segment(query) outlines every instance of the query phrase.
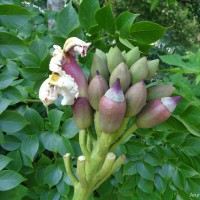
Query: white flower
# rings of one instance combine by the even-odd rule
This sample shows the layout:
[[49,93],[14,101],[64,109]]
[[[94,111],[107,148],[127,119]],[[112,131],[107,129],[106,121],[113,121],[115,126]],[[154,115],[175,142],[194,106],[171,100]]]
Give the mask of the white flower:
[[67,39],[64,45],[64,48],[63,48],[65,52],[69,52],[70,54],[74,56],[81,55],[81,57],[85,57],[86,56],[88,47],[92,44],[91,43],[87,43],[83,41],[76,37],[72,37],[68,39]]
[[53,56],[55,56],[59,54],[62,54],[63,52],[63,51],[60,46],[56,45],[53,45],[54,49],[55,49],[53,53]]
[[62,70],[61,65],[62,58],[63,56],[63,52],[60,46],[56,45],[53,45],[53,46],[55,50],[54,50],[52,59],[51,59],[49,67],[50,71],[60,74]]
[[42,84],[39,90],[39,97],[41,101],[42,101],[45,106],[47,106],[54,103],[57,99],[59,95],[57,91],[56,86],[50,84],[49,82],[49,78],[45,80]]

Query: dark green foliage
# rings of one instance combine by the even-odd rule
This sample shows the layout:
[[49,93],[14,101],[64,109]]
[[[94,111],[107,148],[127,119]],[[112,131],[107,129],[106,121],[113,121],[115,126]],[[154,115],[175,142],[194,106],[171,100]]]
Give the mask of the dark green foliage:
[[[76,36],[92,43],[92,47],[89,52],[87,57],[79,60],[84,71],[88,76],[95,47],[108,53],[110,46],[118,45],[121,51],[132,49],[135,45],[139,46],[140,51],[148,53],[151,43],[157,41],[168,29],[150,21],[140,21],[140,17],[135,13],[125,11],[115,16],[110,3],[100,8],[98,0],[83,0],[78,9],[69,4],[56,16],[57,22],[50,31],[47,27],[47,21],[51,16],[30,5],[24,6],[9,4],[0,4],[0,20],[1,24],[0,33],[0,95],[0,181],[0,198],[10,200],[33,199],[49,200],[56,199],[72,199],[73,190],[68,175],[66,174],[62,157],[66,153],[71,153],[73,157],[77,157],[81,154],[78,142],[78,129],[73,121],[71,108],[61,106],[59,102],[55,102],[57,106],[51,106],[47,115],[45,108],[38,99],[38,91],[41,84],[48,76],[48,68],[53,44],[63,45],[67,37]],[[177,88],[175,93],[184,97],[173,116],[164,123],[152,129],[144,130],[138,130],[131,140],[117,149],[116,154],[126,153],[127,162],[108,180],[95,191],[93,199],[110,199],[127,200],[156,199],[160,200],[181,199],[191,199],[191,194],[199,194],[200,176],[200,150],[200,115],[199,64],[198,53],[189,57],[187,61],[176,54],[171,57],[164,56],[160,59],[167,64],[178,67],[176,68],[171,67],[170,70],[177,70],[182,73],[196,74],[196,84],[193,80],[193,76],[188,78],[179,73],[175,73],[168,77],[163,69],[158,75],[166,83],[171,83]],[[151,8],[155,13],[157,1],[155,1]],[[149,86],[159,84],[159,78],[156,82],[149,82]],[[76,168],[76,163],[74,158],[72,167]],[[86,35],[85,31],[91,33]],[[8,1],[12,3],[18,1]]]

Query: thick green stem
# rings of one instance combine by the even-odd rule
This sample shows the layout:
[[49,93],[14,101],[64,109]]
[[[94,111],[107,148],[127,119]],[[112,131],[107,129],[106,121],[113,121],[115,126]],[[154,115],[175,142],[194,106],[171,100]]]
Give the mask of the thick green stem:
[[[74,195],[73,200],[88,200],[94,190],[100,186],[105,180],[109,178],[111,174],[115,172],[123,163],[125,160],[125,156],[123,155],[117,158],[113,152],[115,148],[125,141],[138,127],[134,124],[128,129],[126,131],[126,127],[129,120],[128,118],[125,118],[120,128],[115,136],[101,132],[98,128],[98,113],[96,113],[95,127],[97,134],[97,140],[92,137],[93,136],[89,129],[87,135],[85,130],[81,130],[79,136],[80,144],[82,151],[85,156],[84,159],[78,159],[77,171],[77,175],[79,179],[79,183],[74,185]],[[91,140],[95,140],[95,145],[90,146],[91,144]]]
[[80,156],[78,157],[77,166],[77,175],[80,183],[82,187],[87,188],[88,184],[86,178],[85,167],[85,163],[86,159],[85,156]]
[[82,184],[77,184],[74,188],[74,193],[73,200],[88,200],[91,195],[93,191],[94,190],[92,190],[89,188],[84,188],[80,185]]
[[124,134],[125,135],[123,135],[110,147],[109,151],[111,151],[111,152],[115,150],[120,144],[124,142],[125,138],[126,140],[128,136],[129,137],[132,133],[136,132],[134,131],[138,129],[137,128],[136,124],[134,124],[127,130],[126,131]]
[[40,99],[22,99],[21,102],[26,103],[33,103],[37,102],[38,103],[42,103]]
[[90,158],[87,163],[86,167],[86,171],[87,181],[90,182],[101,166],[108,152],[109,146],[109,135],[102,132],[99,139],[98,139],[95,147]]
[[86,130],[80,130],[79,133],[79,143],[82,151],[84,155],[88,160],[90,156],[90,155],[86,145],[87,145],[87,135]]
[[63,156],[65,168],[66,168],[66,171],[68,175],[74,186],[79,183],[78,182],[78,181],[71,168],[71,163],[70,165],[71,162],[70,157],[70,153],[68,153]]
[[96,111],[94,121],[96,133],[98,138],[99,138],[101,134],[101,130],[100,130],[98,121],[99,119],[99,113],[100,112]]

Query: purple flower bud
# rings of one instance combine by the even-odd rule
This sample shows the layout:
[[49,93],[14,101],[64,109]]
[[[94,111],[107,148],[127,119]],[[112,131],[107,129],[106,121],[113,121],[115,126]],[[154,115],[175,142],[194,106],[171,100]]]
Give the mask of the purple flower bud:
[[89,99],[90,103],[95,110],[99,110],[99,103],[101,98],[105,93],[108,89],[108,85],[105,79],[101,76],[99,72],[97,70],[96,75],[91,81],[89,85],[88,90]]
[[140,128],[151,128],[165,121],[170,117],[172,112],[173,112],[181,98],[182,98],[181,96],[177,96],[175,97],[164,97],[160,99],[153,100],[146,105],[137,116],[136,121],[136,125]]
[[75,122],[77,126],[80,130],[88,128],[92,123],[93,119],[93,113],[92,108],[90,104],[88,99],[83,97],[79,97],[79,98],[75,100],[75,102],[72,107],[73,113],[73,117]]
[[126,108],[126,104],[123,92],[121,88],[120,81],[118,78],[113,85],[105,94],[101,99],[99,105],[99,126],[102,131],[106,133],[111,133],[115,131],[119,128],[124,117],[125,112]]
[[164,97],[168,97],[172,95],[175,90],[175,87],[167,85],[158,85],[154,86],[150,88],[147,89],[147,97],[148,101],[155,99],[158,99]]
[[126,103],[126,116],[129,117],[133,116],[139,113],[146,103],[147,92],[146,87],[143,80],[131,86],[127,91],[125,95]]
[[84,73],[83,72],[80,67],[77,63],[76,58],[71,55],[67,53],[66,52],[64,58],[63,56],[62,65],[62,70],[63,70],[69,75],[73,78],[74,78],[74,80],[78,86],[79,93],[79,97],[88,97],[88,83]]

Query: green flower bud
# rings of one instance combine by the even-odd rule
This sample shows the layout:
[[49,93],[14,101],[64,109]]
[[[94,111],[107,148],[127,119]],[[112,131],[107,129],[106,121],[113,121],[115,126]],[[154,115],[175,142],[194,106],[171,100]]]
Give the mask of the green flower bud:
[[81,97],[77,99],[76,99],[74,104],[72,105],[73,115],[74,120],[77,126],[80,130],[88,128],[92,123],[93,119],[93,113],[92,108],[90,104],[88,99],[86,98]]
[[148,74],[147,62],[147,58],[145,57],[143,57],[141,58],[132,65],[130,69],[131,75],[131,83],[133,84],[146,79]]
[[159,59],[154,59],[156,60],[152,60],[147,62],[148,74],[147,79],[151,79],[153,77],[157,70],[159,65]]
[[118,78],[115,83],[113,85],[105,94],[101,99],[99,105],[99,127],[103,132],[108,133],[112,133],[117,130],[120,126],[123,120],[126,108],[126,104],[123,92],[120,85],[120,81]]
[[125,92],[128,88],[129,86],[131,81],[131,77],[130,72],[127,66],[127,65],[123,62],[121,63],[115,68],[111,74],[109,82],[110,88],[113,85],[117,78],[121,79],[120,80],[120,82],[123,92]]
[[147,93],[146,87],[143,80],[131,86],[127,91],[125,95],[126,103],[126,112],[125,116],[127,117],[131,117],[134,116],[139,113],[146,103]]
[[140,54],[139,49],[138,47],[135,47],[132,49],[124,56],[125,60],[126,63],[129,68],[140,58]]
[[116,45],[114,48],[110,48],[109,52],[107,54],[107,61],[108,69],[110,73],[122,62],[124,61],[124,59],[120,50]]
[[164,97],[168,97],[172,95],[176,88],[172,86],[166,85],[158,85],[154,86],[150,88],[147,89],[147,97],[148,101],[155,99],[161,98]]
[[101,76],[99,72],[97,70],[96,75],[91,81],[89,85],[88,90],[89,100],[91,105],[95,110],[99,110],[99,103],[101,98],[105,93],[108,89],[108,85],[105,79]]
[[92,64],[91,69],[90,78],[89,76],[90,80],[95,76],[96,72],[96,71],[100,71],[99,72],[101,75],[101,77],[102,75],[107,82],[109,79],[109,73],[107,65],[105,61],[106,60],[104,60],[100,57],[96,55],[94,55]]
[[138,115],[136,119],[136,125],[139,127],[137,128],[142,128],[146,129],[147,128],[151,128],[165,121],[169,118],[176,107],[176,106],[182,97],[181,96],[178,96],[174,97],[164,97],[160,99],[153,100],[146,105]]
[[104,61],[106,64],[107,66],[107,58],[106,54],[102,51],[98,49],[96,49],[95,55],[99,56],[103,61],[104,59]]

